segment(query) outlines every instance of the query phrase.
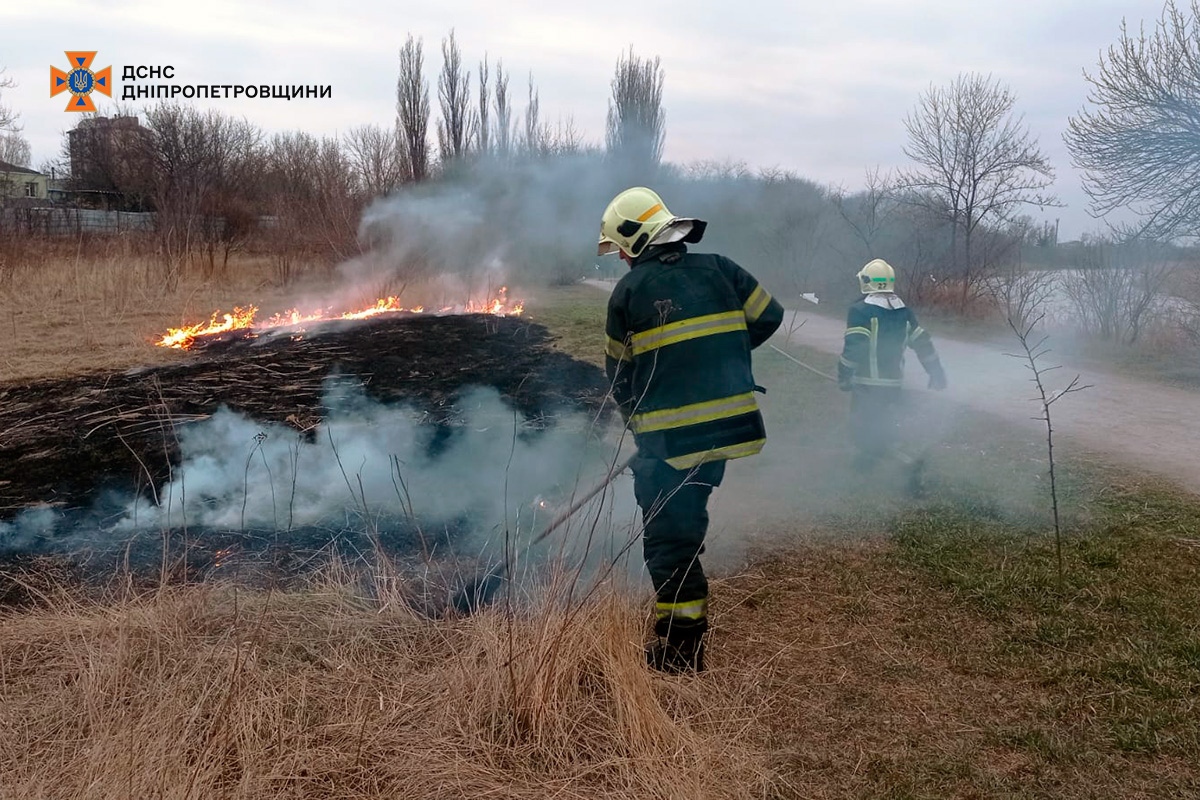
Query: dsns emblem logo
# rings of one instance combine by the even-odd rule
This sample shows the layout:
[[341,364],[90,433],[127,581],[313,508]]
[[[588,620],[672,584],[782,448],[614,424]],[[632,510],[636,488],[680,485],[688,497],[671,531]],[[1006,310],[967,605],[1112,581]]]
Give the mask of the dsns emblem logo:
[[51,65],[51,98],[65,91],[72,95],[65,111],[94,112],[96,108],[90,96],[92,91],[96,90],[107,96],[112,97],[112,82],[111,65],[94,73],[90,68],[97,51],[64,51],[72,68],[67,73]]

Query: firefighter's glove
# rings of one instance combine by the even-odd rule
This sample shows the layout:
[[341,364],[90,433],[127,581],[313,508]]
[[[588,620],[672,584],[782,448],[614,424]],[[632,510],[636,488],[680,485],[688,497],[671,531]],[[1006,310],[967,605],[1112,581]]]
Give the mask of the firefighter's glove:
[[940,369],[930,374],[928,384],[928,388],[932,390],[939,391],[945,390],[947,387],[947,381],[944,371]]
[[838,382],[838,386],[839,390],[847,392],[852,391],[853,385],[852,381],[848,379],[840,379]]

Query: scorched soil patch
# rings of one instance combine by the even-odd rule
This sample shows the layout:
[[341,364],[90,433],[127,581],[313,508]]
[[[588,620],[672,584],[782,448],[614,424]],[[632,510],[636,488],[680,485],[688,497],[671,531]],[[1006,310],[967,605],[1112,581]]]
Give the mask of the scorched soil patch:
[[383,403],[408,405],[427,412],[430,425],[451,426],[456,422],[453,402],[463,387],[492,386],[528,419],[569,410],[600,410],[608,387],[601,370],[553,349],[550,332],[536,323],[487,315],[438,316],[416,316],[327,324],[314,331],[255,338],[244,335],[205,343],[185,362],[176,365],[0,386],[0,520],[12,518],[23,509],[42,502],[65,508],[88,504],[104,490],[143,491],[164,482],[179,463],[177,427],[206,418],[223,405],[256,420],[290,424],[301,430],[311,430],[326,414],[322,400],[327,379],[335,375],[360,381],[369,397]]

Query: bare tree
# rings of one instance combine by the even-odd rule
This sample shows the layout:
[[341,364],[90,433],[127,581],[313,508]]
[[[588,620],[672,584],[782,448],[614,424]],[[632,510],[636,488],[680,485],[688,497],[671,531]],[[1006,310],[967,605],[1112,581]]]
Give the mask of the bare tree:
[[265,180],[267,203],[275,221],[268,232],[277,283],[286,284],[295,279],[302,259],[323,256],[328,263],[343,260],[358,253],[357,227],[365,196],[355,185],[354,169],[337,141],[331,138],[318,139],[306,133],[293,132],[275,135],[270,144],[269,169]]
[[651,60],[637,57],[631,49],[618,59],[611,85],[612,95],[608,107],[606,141],[608,153],[633,174],[641,175],[653,172],[661,161],[665,135],[665,114],[662,103],[665,74],[657,57]]
[[[0,132],[9,133],[14,133],[20,130],[17,126],[17,121],[19,114],[10,107],[0,103]],[[0,92],[5,89],[16,88],[16,80],[10,76],[5,77],[6,68],[0,68]]]
[[0,133],[0,161],[20,167],[29,167],[32,160],[32,153],[29,143],[21,134],[14,132]]
[[784,171],[770,171],[759,179],[760,209],[752,226],[762,274],[770,276],[772,285],[787,286],[794,296],[815,292],[814,271],[825,243],[830,207],[824,192],[814,184]]
[[[1010,89],[987,75],[961,74],[947,87],[930,86],[904,120],[909,139],[904,151],[917,167],[899,172],[898,186],[909,191],[908,199],[945,218],[951,225],[951,260],[956,279],[961,280],[961,307],[965,310],[977,282],[975,253],[971,250],[975,233],[982,224],[1004,220],[1017,208],[1026,204],[1042,207],[1058,204],[1055,198],[1046,192],[1054,177],[1054,171],[1021,117],[1013,114],[1016,98]],[[958,240],[963,241],[963,259],[959,260]]]
[[496,113],[496,123],[494,140],[496,152],[503,157],[510,154],[513,144],[512,121],[512,107],[509,92],[509,74],[504,72],[502,60],[497,62],[496,82],[494,94],[494,105]]
[[437,130],[440,154],[443,164],[464,156],[470,145],[471,133],[474,123],[474,116],[470,107],[470,72],[463,69],[461,52],[452,29],[448,38],[442,40],[443,65],[438,80],[438,93],[441,116],[437,124]]
[[861,253],[867,260],[880,256],[879,242],[887,222],[895,208],[896,203],[892,177],[881,172],[879,167],[866,170],[864,190],[851,195],[839,190],[831,197],[839,214],[861,246]]
[[1174,0],[1167,0],[1162,17],[1150,37],[1141,29],[1133,36],[1122,21],[1119,41],[1101,57],[1097,73],[1084,73],[1091,87],[1088,99],[1094,110],[1084,110],[1070,120],[1065,139],[1075,165],[1084,171],[1084,188],[1091,199],[1091,212],[1098,217],[1125,207],[1133,207],[1142,217],[1137,236],[1161,239],[1200,235],[1200,130],[1200,2],[1192,0],[1188,9],[1181,9]]
[[528,100],[524,120],[524,135],[522,143],[525,152],[532,155],[543,155],[548,149],[548,133],[540,121],[540,99],[532,78],[531,72],[528,81]]
[[350,163],[361,187],[366,194],[371,197],[386,195],[402,183],[407,171],[402,155],[403,149],[398,130],[389,130],[377,125],[364,125],[352,128],[348,131],[345,144]]
[[423,75],[423,42],[410,34],[400,53],[400,68],[397,86],[397,114],[405,161],[409,169],[408,179],[418,182],[424,180],[429,174],[429,157],[428,126],[430,114],[429,90]]
[[490,133],[489,80],[490,74],[487,53],[479,64],[479,82],[478,105],[476,116],[476,150],[485,155],[490,152]]
[[190,105],[164,103],[150,109],[145,116],[151,136],[149,143],[153,186],[151,194],[156,211],[156,227],[167,273],[164,277],[169,288],[179,281],[184,263],[194,256],[200,256],[206,278],[227,267],[230,255],[244,246],[256,222],[255,193],[261,182],[262,163],[259,150],[262,135],[258,128],[244,119],[236,119],[214,111],[203,112]]

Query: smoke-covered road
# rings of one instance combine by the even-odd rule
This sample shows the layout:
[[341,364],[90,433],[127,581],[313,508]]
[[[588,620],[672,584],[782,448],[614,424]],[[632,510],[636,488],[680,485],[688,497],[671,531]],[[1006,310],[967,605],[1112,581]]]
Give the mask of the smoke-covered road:
[[[1200,393],[1153,384],[1092,369],[1080,369],[1051,353],[1046,360],[1047,365],[1063,363],[1063,367],[1048,374],[1049,386],[1058,391],[1077,374],[1094,388],[1069,396],[1053,408],[1055,431],[1075,440],[1089,450],[1145,472],[1159,475],[1186,489],[1200,494],[1200,438],[1196,434],[1195,417],[1200,406]],[[1030,400],[1036,391],[1021,360],[1006,356],[1000,346],[962,342],[939,336],[936,328],[931,331],[951,383],[946,394],[954,400],[1028,426],[1043,426],[1034,419],[1039,407]],[[790,345],[805,345],[831,354],[829,358],[812,366],[827,372],[836,370],[836,355],[841,350],[844,326],[840,320],[799,312],[797,322],[804,321],[787,342],[788,318],[771,343],[787,351]],[[925,375],[912,358],[905,377],[907,387],[925,392]]]

